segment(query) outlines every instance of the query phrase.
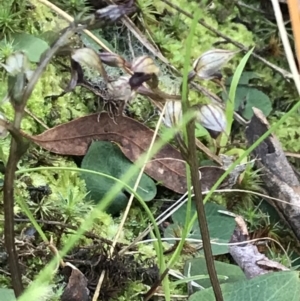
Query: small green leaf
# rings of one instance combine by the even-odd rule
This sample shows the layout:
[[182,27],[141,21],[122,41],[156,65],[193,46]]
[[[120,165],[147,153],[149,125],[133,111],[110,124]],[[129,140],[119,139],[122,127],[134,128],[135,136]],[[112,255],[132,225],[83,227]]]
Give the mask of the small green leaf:
[[241,111],[244,118],[249,119],[253,116],[253,112],[252,107],[254,107],[258,108],[263,112],[265,116],[268,116],[272,110],[272,104],[268,96],[262,92],[254,88],[238,86],[236,93],[235,106],[235,110],[238,110],[240,105],[243,105],[243,101],[245,102],[245,106],[244,107]]
[[[238,85],[248,85],[250,81],[250,80],[254,79],[258,79],[260,78],[259,75],[254,72],[250,71],[244,71],[241,76],[239,80]],[[230,86],[231,82],[233,78],[233,76],[226,78],[226,82],[225,84],[226,86]]]
[[[94,40],[84,33],[82,33],[81,38],[82,41],[86,47],[89,47],[96,51],[99,51],[100,47],[101,48]],[[113,52],[115,51],[114,47],[106,40],[100,36],[99,30],[91,30],[92,33],[108,48]]]
[[[272,104],[269,98],[266,94],[259,90],[249,84],[250,80],[255,79],[259,79],[259,77],[256,73],[252,72],[243,72],[237,86],[235,94],[234,106],[234,110],[241,112],[242,116],[247,119],[251,119],[253,115],[252,107],[259,108],[263,112],[265,116],[268,116],[272,110]],[[226,86],[232,85],[231,84],[233,77],[229,77],[226,81]],[[228,101],[228,97],[226,93],[222,92],[222,97],[224,101]]]
[[[213,240],[218,243],[229,243],[232,234],[235,226],[235,222],[233,218],[219,213],[218,210],[226,210],[224,207],[214,203],[205,203],[205,209],[209,230],[211,240]],[[174,237],[174,230],[178,230],[178,227],[182,228],[185,223],[186,213],[186,204],[185,204],[175,212],[172,216],[174,223],[167,227],[164,234],[164,237]],[[212,244],[212,249],[213,255],[217,255],[224,254],[228,253],[228,245],[220,245]],[[188,238],[201,239],[200,229],[199,228],[198,221],[195,221],[190,234],[189,233]],[[192,207],[191,211],[196,212],[195,202],[192,202]]]
[[209,134],[207,130],[208,129],[206,129],[201,125],[199,123],[195,123],[196,128],[195,131],[195,137],[199,138],[200,137],[208,136]]
[[[98,171],[119,179],[125,174],[132,165],[132,164],[123,154],[117,145],[106,141],[94,141],[91,145],[82,162],[81,168]],[[116,182],[109,178],[93,174],[83,173],[81,177],[85,180],[87,189],[90,193],[89,194],[90,199],[91,199],[97,203],[100,202],[103,197],[113,186]],[[144,201],[150,201],[156,196],[156,186],[153,180],[143,173],[140,183],[138,187],[137,192]],[[107,209],[109,213],[114,214],[119,212],[126,207],[128,200],[127,196],[122,190],[120,192]],[[137,173],[132,179],[127,179],[126,184],[133,188],[137,177]]]
[[[281,301],[285,300],[292,301],[298,301],[300,290],[299,273],[294,271],[286,271],[282,272],[275,272],[256,277],[249,280],[244,280],[232,283],[221,284],[224,301]],[[215,301],[214,294],[212,288],[209,288],[195,293],[187,300],[192,301]]]
[[[225,283],[229,283],[239,281],[243,279],[246,279],[244,274],[242,270],[238,266],[218,261],[214,261],[217,274],[228,277],[227,281],[220,277],[219,280],[220,284]],[[208,275],[205,258],[200,256],[199,258],[195,258],[187,260],[185,264],[184,270],[184,274],[186,277],[191,276],[204,275]],[[211,287],[211,283],[209,277],[204,279],[195,280],[195,282],[202,286],[202,287],[207,288]]]
[[1,301],[14,301],[16,300],[14,292],[12,289],[4,288],[0,288],[0,291]]
[[48,49],[49,47],[48,43],[41,39],[32,35],[25,33],[17,33],[13,35],[12,36],[13,42],[13,46],[16,51],[22,51],[26,53],[28,57],[31,62],[39,62],[40,58],[40,57],[44,51]]

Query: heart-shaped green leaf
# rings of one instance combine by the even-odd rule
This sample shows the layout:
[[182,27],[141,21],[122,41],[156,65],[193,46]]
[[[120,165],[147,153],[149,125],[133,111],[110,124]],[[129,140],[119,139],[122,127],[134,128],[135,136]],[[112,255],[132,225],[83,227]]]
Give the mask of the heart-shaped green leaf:
[[[249,280],[244,280],[232,283],[223,284],[221,285],[224,301],[281,301],[285,300],[292,301],[298,301],[300,290],[299,273],[292,271],[286,271],[282,272],[275,272],[256,277]],[[209,288],[195,293],[187,300],[192,301],[215,301],[215,297],[212,288]]]
[[4,288],[0,288],[0,291],[1,301],[14,301],[16,300],[14,292],[12,289]]
[[[227,278],[226,280],[222,278],[219,279],[220,284],[225,283],[229,283],[239,281],[243,279],[246,279],[244,274],[240,267],[236,265],[229,264],[222,262],[218,261],[214,261],[217,275],[226,276]],[[203,257],[196,258],[190,259],[186,261],[184,269],[184,276],[188,277],[200,275],[208,275],[205,258]],[[211,287],[211,283],[209,277],[204,279],[195,280],[195,282],[202,286],[202,287],[207,288]]]
[[[106,141],[95,141],[90,145],[89,149],[82,162],[81,168],[101,172],[119,179],[125,174],[132,165],[132,164],[124,155],[117,145]],[[89,198],[97,203],[100,202],[103,197],[111,188],[115,183],[115,181],[106,177],[86,173],[82,173],[82,176],[86,183],[87,190],[89,191]],[[145,174],[143,174],[136,193],[138,193],[144,201],[150,201],[156,196],[156,186],[153,180]],[[119,212],[127,206],[128,198],[124,191],[120,191],[116,198],[112,202],[107,210],[109,213],[114,214]],[[137,174],[130,179],[127,179],[125,183],[133,188],[137,178]]]
[[35,62],[39,62],[40,58],[40,57],[49,47],[48,43],[41,39],[32,35],[25,33],[17,33],[12,36],[13,40],[13,46],[16,51],[22,51],[26,53],[30,61]]
[[272,110],[272,105],[270,100],[268,96],[264,93],[255,88],[238,86],[237,90],[236,91],[235,110],[241,112],[243,117],[247,119],[251,119],[253,115],[253,112],[252,107],[254,107],[258,108],[263,112],[265,116],[268,116]]
[[[263,112],[265,116],[268,116],[272,110],[272,104],[268,96],[264,93],[253,86],[250,85],[250,80],[259,78],[259,76],[253,72],[243,72],[238,84],[235,95],[235,99],[234,102],[235,106],[235,110],[241,113],[243,117],[247,119],[251,119],[253,115],[252,107],[259,108]],[[228,101],[228,95],[223,91],[222,96],[223,100]],[[232,77],[229,77],[226,81],[226,86],[230,86],[231,80],[232,82]]]
[[[205,210],[211,239],[217,243],[223,243],[225,244],[229,242],[235,226],[235,222],[233,218],[223,214],[219,213],[218,210],[226,210],[224,207],[214,203],[205,203]],[[178,228],[182,228],[184,226],[186,217],[186,204],[185,204],[175,212],[172,216],[174,223],[167,227],[163,236],[171,238],[174,237],[174,233]],[[228,245],[222,245],[212,244],[212,250],[214,255],[218,255],[228,253]],[[198,221],[196,220],[188,237],[189,238],[197,239],[201,240],[201,236]],[[196,207],[193,201],[191,212],[196,212]]]

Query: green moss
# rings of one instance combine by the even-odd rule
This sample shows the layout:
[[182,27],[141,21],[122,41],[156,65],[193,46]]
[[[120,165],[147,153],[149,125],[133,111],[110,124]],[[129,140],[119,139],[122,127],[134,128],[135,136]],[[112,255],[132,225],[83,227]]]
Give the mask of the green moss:
[[141,292],[145,291],[146,293],[147,289],[143,284],[142,284],[138,281],[131,281],[123,295],[118,297],[116,300],[120,301],[135,300],[140,300],[140,296]]
[[[36,218],[41,217],[65,222],[78,226],[93,207],[84,200],[87,193],[84,183],[76,172],[63,171],[55,172],[45,171],[29,173],[18,176],[15,184],[16,200],[15,213],[21,212],[18,202],[25,200]],[[59,98],[52,97],[62,93],[68,81],[69,73],[64,73],[56,62],[52,61],[39,81],[28,103],[28,109],[50,127],[67,122],[75,118],[89,114],[94,108],[95,95],[80,88]],[[153,38],[164,54],[176,68],[182,71],[185,57],[185,42],[189,32],[192,20],[180,14],[159,0],[138,1],[143,10],[142,15]],[[256,34],[248,30],[244,25],[229,21],[238,12],[235,8],[225,6],[224,1],[216,1],[216,10],[203,10],[201,18],[212,27],[247,47],[253,46],[258,39]],[[66,22],[37,0],[31,0],[35,8],[27,12],[27,20],[16,19],[14,25],[18,29],[44,38],[51,42],[57,34],[57,30],[67,26]],[[247,67],[258,73],[261,78],[259,84],[271,98],[296,99],[295,89],[278,74],[252,57]],[[231,43],[223,43],[223,39],[214,34],[203,26],[198,25],[194,37],[190,68],[195,59],[209,49],[218,48],[237,50]],[[147,227],[149,220],[147,215],[138,204],[134,204],[122,230],[119,242],[128,243]],[[278,128],[276,134],[282,143],[285,150],[298,152],[300,148],[297,144],[299,133],[296,113],[288,119],[282,126]],[[114,218],[104,212],[98,212],[98,217],[90,231],[102,237],[113,240],[117,232],[122,216]],[[163,64],[156,59],[155,60],[161,71],[160,78],[160,89],[170,93],[179,93],[180,80]],[[122,44],[128,44],[128,35],[122,31],[113,30],[101,31],[101,35],[108,35],[107,40],[116,47],[115,51],[128,58],[132,53]],[[142,97],[137,97],[129,106],[129,112],[142,122],[146,120],[155,112],[150,102]],[[235,197],[247,204],[238,208],[251,222],[253,227],[260,226],[259,219],[266,217],[256,213],[249,194],[235,194]],[[247,170],[239,187],[244,189],[258,190],[257,174],[250,169]],[[34,146],[40,154],[46,156],[54,166],[62,166],[77,167],[70,158],[62,158],[48,153]],[[29,116],[25,116],[21,126],[23,130],[32,135],[40,133],[45,129]],[[49,185],[52,193],[37,201],[33,199],[27,189],[29,185],[36,187]],[[72,14],[78,13],[86,5],[84,0],[56,2]],[[132,281],[123,296],[117,300],[127,300],[138,293],[147,290],[140,283]],[[139,257],[145,260],[156,256],[152,243],[147,245],[139,244],[138,249]],[[189,12],[193,12],[200,6],[198,1],[176,0],[172,2]],[[243,54],[239,53],[227,64],[223,74],[232,75]],[[40,258],[29,259],[30,268],[29,279],[45,264]],[[0,141],[0,147],[2,151],[0,160],[7,162],[10,137]],[[192,90],[189,96],[192,103],[206,103],[209,99]],[[149,54],[141,44],[132,38],[132,47],[136,55]],[[11,104],[7,103],[0,108],[11,121],[14,113]],[[207,80],[200,83],[214,93],[220,93],[220,88]],[[8,44],[0,47],[0,60],[4,60],[11,50]],[[33,165],[26,155],[19,163],[19,169],[27,168]],[[1,73],[0,96],[4,97],[6,90],[6,79]],[[182,255],[173,268],[182,269],[183,263],[191,255]],[[269,60],[285,69],[287,64],[280,59],[271,57]],[[84,246],[92,243],[91,239],[82,238],[76,246]],[[224,205],[230,195],[218,196],[214,199]],[[72,230],[70,234],[62,234],[61,246],[71,237]],[[109,75],[119,76],[119,69],[108,69]],[[271,124],[277,121],[283,112],[270,117]],[[156,125],[157,115],[146,124],[152,127]],[[172,291],[179,294],[184,291],[184,286]],[[0,283],[10,285],[5,277],[0,278]],[[152,205],[151,210],[155,213],[156,208]],[[203,154],[199,154],[199,160],[203,159]],[[169,244],[163,243],[164,247],[168,248]],[[70,63],[64,60],[65,65]]]
[[[300,150],[299,139],[300,135],[299,122],[299,113],[295,112],[292,116],[288,117],[287,120],[278,127],[277,128],[274,133],[279,140],[282,146],[285,151],[294,152],[299,152]],[[270,123],[271,125],[277,122],[278,118],[279,118],[285,113],[277,113],[274,117],[270,118]]]
[[[174,16],[176,21],[175,29],[171,26],[164,28],[165,24],[157,31],[156,24],[150,25],[153,35],[154,40],[166,51],[166,56],[174,66],[181,70],[183,66],[185,57],[183,49],[185,48],[184,42],[187,38],[192,21],[193,20],[180,14],[178,18],[178,13],[165,4],[164,4],[159,1],[154,0],[153,3],[157,10],[161,12],[165,9],[174,14],[171,15],[167,15],[162,19],[169,24],[174,24]],[[253,35],[244,25],[232,23],[229,19],[222,24],[218,24],[218,22],[213,15],[203,13],[201,17],[205,18],[205,22],[212,27],[226,35],[234,38],[247,47],[253,45]],[[191,54],[193,60],[200,56],[204,52],[212,48],[215,43],[220,41],[220,38],[206,28],[199,24],[196,28],[193,38],[193,48]],[[199,3],[183,0],[178,0],[173,3],[189,12],[196,11],[199,7]],[[225,49],[236,50],[236,47],[230,44],[225,44]],[[235,64],[241,59],[237,57],[231,64]]]
[[63,19],[55,14],[53,11],[46,6],[42,4],[37,0],[31,0],[31,2],[34,6],[34,9],[32,11],[32,17],[34,26],[33,26],[29,28],[29,32],[35,34],[39,35],[40,34],[49,31],[53,31],[57,32],[59,30],[57,29],[62,29],[67,26],[68,26],[68,22]]

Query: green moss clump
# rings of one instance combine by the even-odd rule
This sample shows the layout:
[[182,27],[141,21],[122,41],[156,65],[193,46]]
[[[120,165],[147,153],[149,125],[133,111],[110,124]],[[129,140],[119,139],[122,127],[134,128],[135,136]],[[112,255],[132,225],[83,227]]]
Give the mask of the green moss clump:
[[[280,124],[277,128],[274,133],[275,135],[279,140],[282,146],[285,151],[293,152],[297,152],[296,153],[300,151],[299,139],[300,135],[299,122],[299,114],[300,113],[296,112],[290,116],[286,119],[284,123]],[[277,122],[278,118],[282,117],[285,113],[276,113],[276,115],[270,118],[270,123],[271,125]]]

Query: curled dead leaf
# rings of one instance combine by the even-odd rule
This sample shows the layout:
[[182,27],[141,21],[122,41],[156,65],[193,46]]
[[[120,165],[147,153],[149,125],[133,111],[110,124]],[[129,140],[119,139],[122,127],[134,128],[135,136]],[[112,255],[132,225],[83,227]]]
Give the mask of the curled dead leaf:
[[64,274],[69,277],[68,278],[68,283],[61,297],[61,301],[88,301],[89,299],[89,290],[87,287],[88,282],[87,281],[86,277],[83,275],[81,271],[71,264],[69,263],[68,262],[64,268]]

